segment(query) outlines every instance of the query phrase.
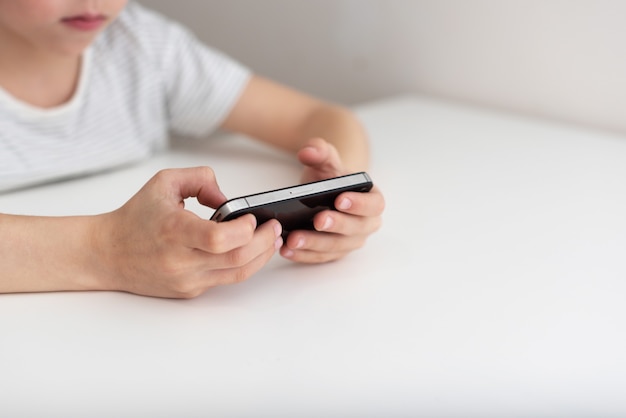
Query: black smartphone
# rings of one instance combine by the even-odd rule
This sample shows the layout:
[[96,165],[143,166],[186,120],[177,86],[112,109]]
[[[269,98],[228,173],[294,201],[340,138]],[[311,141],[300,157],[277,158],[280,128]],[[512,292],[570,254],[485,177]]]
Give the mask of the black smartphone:
[[284,238],[291,231],[301,229],[313,229],[313,218],[316,213],[329,209],[336,210],[334,203],[338,195],[346,191],[369,192],[373,186],[373,182],[367,173],[362,172],[265,192],[241,197],[229,200],[223,204],[216,210],[211,219],[218,222],[228,221],[249,213],[254,214],[259,225],[271,219],[277,219],[282,225]]

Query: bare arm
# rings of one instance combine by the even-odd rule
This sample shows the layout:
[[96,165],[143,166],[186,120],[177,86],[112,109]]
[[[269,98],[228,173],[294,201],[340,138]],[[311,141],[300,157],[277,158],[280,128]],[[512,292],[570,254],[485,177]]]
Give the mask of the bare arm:
[[[201,219],[184,208],[183,199],[194,196],[205,206],[216,207],[225,200],[209,168],[163,170],[153,177],[137,194],[118,210],[101,215],[80,217],[37,217],[0,215],[0,293],[17,292],[81,290],[117,290],[160,297],[193,297],[214,286],[245,280],[261,268],[279,247],[283,256],[302,262],[321,262],[337,259],[362,245],[367,237],[378,228],[384,203],[382,196],[376,189],[367,195],[346,193],[339,197],[341,212],[317,214],[315,224],[318,231],[299,231],[291,233],[285,246],[280,237],[280,225],[274,220],[258,227],[252,215],[221,224]],[[303,180],[313,180],[365,169],[369,159],[367,142],[363,129],[354,116],[344,108],[322,102],[266,80],[254,78],[224,125],[228,129],[241,132],[295,153],[303,165]]]
[[295,154],[305,147],[312,138],[322,138],[335,148],[345,170],[353,172],[367,169],[369,162],[369,146],[365,131],[353,113],[344,107],[322,101],[266,79],[255,76],[250,82],[238,103],[223,125],[224,128],[242,133]]
[[0,230],[3,238],[0,242],[1,266],[0,292],[24,292],[96,289],[98,285],[90,272],[90,257],[89,244],[95,217],[37,217],[6,215],[0,215]]
[[188,197],[197,197],[201,204],[215,207],[225,200],[209,168],[200,168],[165,170],[158,173],[132,198],[118,210],[101,215],[80,217],[37,217],[0,215],[0,293],[19,292],[85,290],[117,290],[152,296],[185,298],[196,296],[213,286],[245,280],[259,270],[282,244],[280,225],[274,220],[258,227],[253,216],[246,216],[231,222],[220,224],[203,219],[184,209],[183,200]]

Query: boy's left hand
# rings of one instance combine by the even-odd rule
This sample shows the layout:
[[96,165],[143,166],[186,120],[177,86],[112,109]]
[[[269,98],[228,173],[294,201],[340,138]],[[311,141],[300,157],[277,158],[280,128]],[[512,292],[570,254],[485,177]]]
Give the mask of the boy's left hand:
[[[329,210],[323,211],[315,215],[314,222],[315,231],[300,230],[291,232],[280,252],[282,256],[301,263],[321,263],[339,259],[356,249],[362,247],[368,237],[380,227],[385,204],[383,195],[376,186],[368,193],[352,192],[345,192],[338,196],[335,202],[337,211]],[[312,140],[298,152],[298,158],[305,167],[302,177],[303,182],[316,181],[352,173],[344,168],[338,153],[334,146],[322,139],[317,138]]]

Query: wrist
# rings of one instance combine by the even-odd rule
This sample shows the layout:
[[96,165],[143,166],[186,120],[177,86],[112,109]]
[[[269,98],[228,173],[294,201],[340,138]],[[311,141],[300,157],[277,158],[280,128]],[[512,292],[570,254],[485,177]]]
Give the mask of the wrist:
[[79,284],[86,290],[120,290],[118,269],[116,268],[112,254],[112,250],[116,247],[115,239],[111,233],[112,229],[111,226],[114,213],[107,213],[87,217],[84,219],[85,223],[85,234],[82,240],[84,247],[80,250],[84,257],[80,262],[83,272]]

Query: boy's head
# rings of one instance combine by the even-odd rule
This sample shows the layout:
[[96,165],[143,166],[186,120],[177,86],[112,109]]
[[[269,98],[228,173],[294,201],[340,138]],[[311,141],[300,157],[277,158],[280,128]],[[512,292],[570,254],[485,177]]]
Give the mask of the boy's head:
[[0,45],[8,46],[7,42],[23,48],[32,48],[49,52],[73,55],[82,53],[102,30],[115,19],[125,6],[128,0],[0,0]]

